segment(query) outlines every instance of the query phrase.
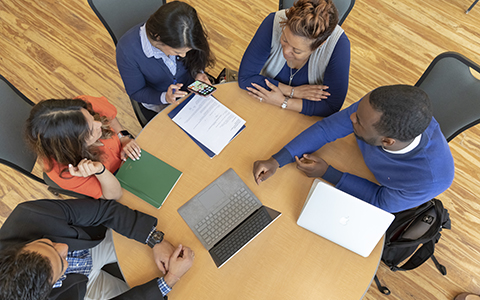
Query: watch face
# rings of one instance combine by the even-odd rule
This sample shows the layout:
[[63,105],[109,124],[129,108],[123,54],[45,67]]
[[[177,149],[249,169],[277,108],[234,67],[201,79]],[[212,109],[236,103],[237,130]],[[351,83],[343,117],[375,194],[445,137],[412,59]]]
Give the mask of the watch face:
[[156,240],[157,242],[163,240],[163,236],[164,236],[163,232],[157,231],[153,233],[152,238]]

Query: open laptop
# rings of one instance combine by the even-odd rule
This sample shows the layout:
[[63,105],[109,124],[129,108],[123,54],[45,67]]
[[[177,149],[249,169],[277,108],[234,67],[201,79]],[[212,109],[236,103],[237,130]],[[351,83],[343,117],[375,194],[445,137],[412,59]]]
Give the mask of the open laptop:
[[229,169],[190,200],[178,209],[178,212],[203,245],[209,252],[218,269],[282,214],[263,205],[236,173],[233,169]]
[[319,235],[364,257],[368,257],[375,247],[393,220],[394,215],[335,188],[334,187],[317,179],[316,178],[308,195],[297,223],[298,225]]

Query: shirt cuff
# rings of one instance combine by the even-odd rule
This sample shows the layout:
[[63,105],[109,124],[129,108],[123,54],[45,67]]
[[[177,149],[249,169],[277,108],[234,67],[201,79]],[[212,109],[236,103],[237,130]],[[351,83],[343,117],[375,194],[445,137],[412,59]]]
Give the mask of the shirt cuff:
[[163,297],[164,297],[173,289],[167,285],[163,277],[159,278],[157,280],[158,287],[160,291],[161,292]]
[[166,100],[166,92],[162,92],[160,99],[162,104],[168,104],[168,102]]
[[156,231],[156,226],[153,226],[149,234],[146,239],[145,244],[148,244],[148,242],[153,233]]
[[291,155],[289,151],[285,148],[282,148],[280,151],[272,156],[279,164],[280,167],[282,167],[287,164],[292,163],[294,160]]
[[340,180],[344,173],[336,169],[331,166],[328,166],[327,170],[323,176],[321,178],[327,181],[336,186]]

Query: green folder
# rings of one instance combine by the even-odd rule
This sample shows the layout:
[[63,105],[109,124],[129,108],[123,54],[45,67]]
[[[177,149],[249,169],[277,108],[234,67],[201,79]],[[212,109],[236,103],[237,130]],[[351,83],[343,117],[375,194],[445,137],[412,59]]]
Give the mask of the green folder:
[[157,208],[160,208],[174,187],[183,173],[144,150],[142,150],[140,159],[135,161],[129,158],[127,160],[117,172],[116,177],[119,181],[122,187]]

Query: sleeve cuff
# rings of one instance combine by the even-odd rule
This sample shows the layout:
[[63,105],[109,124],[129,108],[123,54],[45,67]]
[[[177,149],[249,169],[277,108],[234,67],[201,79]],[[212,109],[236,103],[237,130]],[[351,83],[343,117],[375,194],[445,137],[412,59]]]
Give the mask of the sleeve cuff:
[[323,179],[327,181],[336,186],[340,180],[344,173],[336,169],[331,166],[329,166],[326,171],[322,178]]
[[282,148],[280,151],[272,156],[279,164],[281,168],[282,167],[287,164],[292,163],[294,160],[291,155],[289,151],[285,148]]
[[168,102],[166,100],[166,92],[162,92],[160,99],[162,104],[168,104]]
[[145,244],[148,244],[148,242],[150,239],[150,238],[152,235],[156,230],[156,226],[153,226],[150,232],[145,241]]
[[173,289],[167,285],[163,277],[159,278],[157,280],[158,287],[160,291],[161,292],[163,297],[164,297]]

